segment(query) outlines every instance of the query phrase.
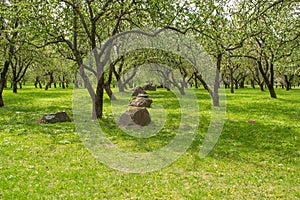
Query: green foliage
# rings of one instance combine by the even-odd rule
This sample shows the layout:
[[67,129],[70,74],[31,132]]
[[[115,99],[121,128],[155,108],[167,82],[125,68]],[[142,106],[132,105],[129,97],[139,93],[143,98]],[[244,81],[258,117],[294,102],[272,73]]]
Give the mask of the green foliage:
[[[9,90],[4,90],[4,96],[8,106],[0,109],[0,197],[4,199],[153,199],[300,199],[299,180],[300,134],[299,130],[300,108],[296,106],[300,104],[299,88],[290,91],[276,90],[278,94],[278,99],[265,98],[266,95],[258,90],[248,89],[236,90],[236,94],[227,94],[227,119],[220,139],[213,151],[204,159],[198,159],[199,146],[207,130],[210,118],[211,100],[207,92],[202,89],[196,91],[201,112],[199,128],[194,141],[186,153],[170,166],[155,172],[143,174],[129,174],[112,170],[95,159],[81,142],[79,133],[75,130],[73,123],[49,124],[38,124],[38,120],[45,114],[64,110],[72,117],[71,89],[64,90],[60,89],[37,90],[27,86],[16,94]],[[109,137],[119,145],[130,150],[145,152],[164,145],[173,135],[172,126],[164,129],[157,137],[148,139],[137,139],[122,133],[112,121],[111,111],[107,109],[104,120],[100,122],[105,128],[110,130]],[[164,90],[159,90],[150,94],[155,103],[166,105],[171,116],[166,124],[175,126],[179,120],[176,100],[172,94]],[[110,101],[106,96],[105,101],[105,107],[110,107]]]

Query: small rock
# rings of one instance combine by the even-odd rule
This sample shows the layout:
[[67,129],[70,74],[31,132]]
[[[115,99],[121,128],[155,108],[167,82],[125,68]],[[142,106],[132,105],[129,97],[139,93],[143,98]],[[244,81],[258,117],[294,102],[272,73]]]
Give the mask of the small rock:
[[71,120],[67,114],[66,112],[58,112],[54,114],[47,114],[42,117],[39,121],[41,123],[52,123],[67,122],[71,122]]

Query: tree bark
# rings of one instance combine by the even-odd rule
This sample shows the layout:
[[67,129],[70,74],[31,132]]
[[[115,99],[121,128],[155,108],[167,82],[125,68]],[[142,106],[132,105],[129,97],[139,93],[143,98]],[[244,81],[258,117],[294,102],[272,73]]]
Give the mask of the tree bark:
[[114,95],[111,89],[109,84],[105,84],[104,88],[106,92],[110,99],[111,100],[117,100],[116,96]]
[[96,90],[95,99],[95,112],[96,118],[101,119],[102,119],[103,115],[103,105],[104,89],[104,75],[102,74],[98,82]]
[[185,90],[184,84],[180,83],[182,84],[178,84],[175,78],[173,72],[171,76],[172,76],[172,81],[170,80],[171,83],[179,90],[181,95],[186,95]]
[[184,86],[179,86],[178,88],[180,92],[181,95],[185,95],[186,94],[184,88]]
[[222,59],[223,55],[220,53],[217,57],[217,63],[215,75],[214,89],[213,94],[213,106],[214,106],[218,107],[220,102],[219,101],[219,95],[220,79],[220,72]]
[[195,75],[199,80],[203,86],[204,88],[204,90],[205,88],[213,99],[213,92],[209,87],[205,81],[203,79],[201,75],[199,75],[195,74]]
[[284,75],[285,87],[286,91],[289,91],[292,87],[291,83],[293,78],[294,78],[294,75],[292,75],[289,79],[288,75]]
[[[256,61],[258,62],[258,66],[259,70],[261,73],[264,79],[264,81],[266,85],[269,90],[269,91],[271,98],[277,98],[277,96],[275,90],[271,81],[274,81],[273,80],[272,75],[271,76],[271,80],[270,82],[269,79],[266,73],[264,72],[261,61]],[[273,73],[272,71],[271,74],[275,75],[274,74],[274,70],[273,68],[270,68],[270,70],[273,71]]]
[[66,88],[65,83],[65,76],[63,75],[61,83],[62,87],[62,89],[65,89]]
[[47,89],[51,88],[52,83],[54,82],[53,73],[54,72],[48,72],[50,73],[46,74],[50,76],[50,79],[48,83],[46,84],[45,89],[45,90],[49,90]]
[[233,72],[230,68],[230,91],[233,95],[234,91],[234,81]]
[[3,96],[2,96],[4,88],[6,84],[6,77],[9,67],[9,61],[5,61],[4,66],[1,73],[0,74],[0,107],[3,107],[4,105],[4,103]]
[[251,86],[254,90],[255,88],[255,81],[253,80],[251,80]]
[[18,89],[17,85],[17,81],[14,80],[12,84],[13,89],[13,93],[17,93],[17,89]]
[[2,94],[2,93],[1,91],[0,98],[0,107],[3,107],[4,106],[4,102]]
[[122,93],[126,92],[125,91],[125,86],[121,81],[120,79],[118,82],[118,84],[119,92]]
[[194,78],[195,76],[194,80],[195,88],[198,89],[198,85],[197,76],[195,74]]
[[110,99],[111,100],[117,100],[116,96],[114,95],[110,87],[112,80],[113,71],[112,67],[115,67],[111,65],[110,68],[108,76],[108,80],[104,83],[104,88],[106,92]]
[[264,88],[264,83],[259,83],[260,90],[263,92],[265,91]]

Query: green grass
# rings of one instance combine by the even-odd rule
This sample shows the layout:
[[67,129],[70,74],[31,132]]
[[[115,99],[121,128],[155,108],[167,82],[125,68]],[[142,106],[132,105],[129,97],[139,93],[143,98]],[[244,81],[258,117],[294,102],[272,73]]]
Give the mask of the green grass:
[[[177,199],[295,199],[300,198],[300,106],[300,89],[296,88],[291,91],[276,90],[279,99],[270,99],[267,92],[250,89],[238,89],[235,94],[227,94],[227,114],[223,132],[217,144],[211,153],[204,159],[198,159],[199,147],[207,130],[210,119],[211,102],[207,92],[201,89],[196,91],[201,112],[199,127],[196,137],[187,152],[171,165],[158,171],[140,174],[132,174],[114,170],[104,165],[92,156],[80,139],[80,134],[76,132],[74,123],[46,124],[38,124],[38,120],[45,114],[64,110],[72,117],[72,90],[52,89],[48,91],[40,90],[28,86],[13,95],[11,90],[4,91],[4,98],[6,106],[0,109],[0,199]],[[119,130],[113,119],[111,109],[105,109],[105,120],[100,123],[111,140],[119,146],[130,151],[148,152],[162,147],[174,137],[174,131],[178,126],[178,103],[173,95],[163,90],[149,93],[154,102],[167,108],[167,117],[165,125],[160,133],[148,139],[132,137]],[[105,103],[108,108],[111,101],[106,99]],[[248,123],[248,120],[255,120],[257,123]]]

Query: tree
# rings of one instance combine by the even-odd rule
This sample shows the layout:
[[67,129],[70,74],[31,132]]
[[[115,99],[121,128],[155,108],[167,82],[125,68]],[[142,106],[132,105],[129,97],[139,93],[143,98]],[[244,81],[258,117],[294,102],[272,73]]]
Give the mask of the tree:
[[297,27],[299,17],[299,13],[295,12],[296,7],[299,3],[282,0],[278,1],[265,1],[267,2],[256,1],[252,2],[242,1],[241,6],[252,8],[253,12],[245,13],[245,18],[251,18],[256,12],[255,20],[251,20],[249,31],[259,33],[248,38],[243,48],[243,56],[255,61],[259,71],[262,76],[272,98],[277,98],[274,88],[275,72],[275,65],[283,59],[292,55],[294,50],[298,45],[300,37],[300,33]]
[[[18,85],[19,84],[21,89],[22,85],[22,82],[30,66],[34,65],[33,64],[41,61],[41,52],[38,52],[38,50],[27,44],[27,41],[30,40],[26,31],[20,31],[18,38],[18,40],[15,45],[15,50],[14,50],[12,58],[10,62],[11,70],[11,79],[13,91],[15,93],[17,93]],[[26,25],[22,23],[22,26],[26,26]]]
[[[40,16],[38,26],[48,34],[48,43],[62,43],[67,47],[72,58],[77,64],[80,75],[84,81],[93,103],[93,118],[102,118],[103,112],[103,94],[105,88],[109,92],[109,84],[105,84],[105,75],[104,66],[108,63],[108,59],[112,46],[110,40],[103,44],[106,38],[113,37],[118,33],[136,27],[148,26],[152,24],[158,25],[159,19],[164,18],[163,23],[174,20],[174,14],[170,12],[173,5],[165,2],[151,1],[146,2],[142,1],[136,2],[135,0],[129,1],[122,0],[122,1],[109,0],[105,1],[82,1],[68,0],[56,1],[52,0],[41,4],[34,8],[34,12]],[[92,51],[91,58],[96,66],[96,70],[92,72],[96,75],[98,82],[96,88],[93,88],[87,76],[86,72],[91,70],[90,66],[85,65],[83,61],[89,51]],[[99,50],[100,43],[102,45]],[[164,17],[165,14],[169,17]],[[156,14],[154,11],[158,11]]]
[[[230,0],[224,1],[217,1],[213,0],[207,1],[203,1],[195,0],[191,6],[195,8],[189,8],[191,22],[187,25],[198,38],[200,42],[211,56],[213,56],[216,64],[215,75],[215,79],[213,84],[207,84],[205,80],[203,79],[201,73],[198,77],[200,81],[208,91],[212,97],[214,106],[219,106],[219,91],[221,79],[220,74],[224,57],[229,52],[241,48],[246,39],[249,37],[249,34],[242,29],[236,28],[239,21],[234,18],[234,14],[233,9],[231,4],[230,6]],[[240,8],[238,11],[242,10],[244,8]],[[243,26],[247,26],[246,22]]]
[[16,41],[19,34],[20,19],[15,15],[19,14],[15,12],[15,7],[11,6],[10,4],[3,0],[4,1],[0,1],[0,13],[1,29],[0,33],[1,43],[0,42],[1,48],[1,57],[4,58],[0,60],[1,61],[0,74],[0,107],[4,106],[3,96],[2,96],[5,85],[6,85],[7,75],[9,68],[10,64],[12,61],[14,54]]

